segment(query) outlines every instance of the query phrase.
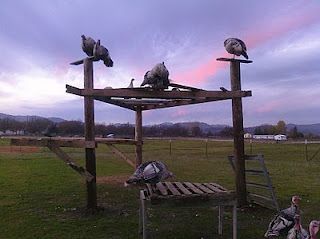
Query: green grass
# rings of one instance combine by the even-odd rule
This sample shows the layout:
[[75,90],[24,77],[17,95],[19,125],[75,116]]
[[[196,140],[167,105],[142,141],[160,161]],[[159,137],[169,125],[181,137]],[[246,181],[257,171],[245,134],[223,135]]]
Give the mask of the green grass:
[[[95,215],[89,215],[85,214],[86,198],[86,188],[84,179],[73,171],[46,149],[42,149],[40,153],[29,154],[13,153],[0,153],[0,238],[115,238],[138,238],[138,189],[132,188],[125,188],[121,185],[113,184],[98,184],[98,203],[106,209]],[[299,194],[302,198],[303,221],[304,227],[312,219],[320,219],[319,205],[320,201],[320,155],[311,162],[305,162],[305,146],[301,144],[254,144],[252,148],[253,155],[259,153],[264,154],[267,166],[270,172],[276,191],[279,203],[282,208],[288,206],[292,194]],[[234,177],[226,155],[231,155],[233,150],[232,142],[208,142],[208,157],[206,157],[205,141],[182,140],[172,141],[172,152],[170,156],[169,141],[149,140],[144,143],[144,160],[163,160],[175,174],[178,181],[216,182],[230,189],[234,189]],[[149,227],[153,238],[231,238],[231,214],[228,210],[225,217],[224,237],[217,236],[217,210],[208,205],[189,204],[155,205],[148,212],[151,218]],[[258,206],[244,211],[239,211],[239,238],[262,238],[269,222],[275,212]],[[104,145],[97,149],[97,176],[129,175],[133,172],[131,167],[116,157]],[[68,149],[66,150],[79,164],[84,165],[84,154],[82,149]],[[134,158],[134,147],[121,145],[118,147],[131,158]],[[311,156],[320,146],[319,144],[308,145],[309,153]],[[0,146],[10,144],[5,140],[0,140]],[[246,144],[246,153],[250,152],[250,146]]]

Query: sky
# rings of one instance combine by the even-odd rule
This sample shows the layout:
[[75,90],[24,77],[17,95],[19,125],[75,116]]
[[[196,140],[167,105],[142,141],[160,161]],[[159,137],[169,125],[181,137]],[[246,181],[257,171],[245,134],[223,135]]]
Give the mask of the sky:
[[[144,73],[160,62],[164,62],[170,73],[169,77],[172,82],[196,87],[208,90],[218,90],[222,86],[230,90],[229,63],[215,61],[219,57],[233,57],[226,53],[223,43],[227,37],[236,37],[242,39],[247,45],[247,52],[253,64],[241,64],[241,85],[243,90],[252,90],[252,97],[243,98],[244,125],[276,124],[280,119],[288,123],[305,124],[320,123],[320,0],[271,0],[267,1],[245,0],[241,1],[219,0],[135,0],[104,1],[56,0],[22,0],[18,1],[2,0],[0,11],[0,50],[2,59],[0,63],[0,112],[13,115],[38,115],[46,117],[59,117],[69,120],[84,120],[83,98],[65,92],[66,83],[83,89],[83,67],[68,64],[85,57],[80,47],[82,34],[101,40],[102,44],[107,47],[114,62],[114,68],[106,68],[101,61],[94,63],[94,88],[101,88],[109,86],[114,88],[127,87],[131,78],[135,78],[134,85],[138,87],[142,81]],[[147,111],[143,115],[143,124],[154,124],[168,122],[202,121],[211,124],[232,124],[231,100]],[[95,101],[95,118],[97,122],[112,123],[134,122],[135,112]]]

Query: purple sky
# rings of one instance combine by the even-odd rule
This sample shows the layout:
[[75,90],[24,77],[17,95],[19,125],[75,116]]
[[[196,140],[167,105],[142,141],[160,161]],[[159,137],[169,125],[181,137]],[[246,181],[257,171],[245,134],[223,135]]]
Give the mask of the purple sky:
[[[101,62],[95,64],[95,88],[114,87],[127,87],[131,78],[135,78],[135,86],[140,85],[145,72],[157,63],[164,61],[170,73],[173,82],[217,91],[221,85],[230,89],[229,70],[228,64],[217,62],[216,57],[226,56],[222,41],[229,37],[238,37],[246,42],[249,56],[255,63],[242,66],[242,89],[252,91],[253,97],[243,98],[244,118],[245,127],[265,123],[275,124],[279,119],[290,123],[307,124],[320,122],[320,1],[313,0],[277,1],[260,1],[166,0],[157,1],[143,0],[132,1],[128,0],[118,1],[24,0],[20,1],[2,0],[0,11],[0,50],[2,58],[0,62],[0,112],[15,115],[28,115],[55,116],[67,119],[83,119],[83,98],[65,93],[65,83],[83,88],[82,67],[70,66],[70,62],[83,58],[84,54],[80,47],[81,33],[100,40],[108,48],[115,66],[107,69]],[[201,121],[213,124],[231,124],[231,101],[225,101],[144,112],[144,124],[167,122]],[[134,112],[98,102],[95,106],[96,122],[134,122]]]

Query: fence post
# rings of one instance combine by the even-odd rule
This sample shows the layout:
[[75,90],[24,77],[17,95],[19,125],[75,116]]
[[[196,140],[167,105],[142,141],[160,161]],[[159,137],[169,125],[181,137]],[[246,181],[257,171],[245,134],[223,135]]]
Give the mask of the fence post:
[[305,158],[307,162],[308,160],[308,141],[309,140],[305,139]]

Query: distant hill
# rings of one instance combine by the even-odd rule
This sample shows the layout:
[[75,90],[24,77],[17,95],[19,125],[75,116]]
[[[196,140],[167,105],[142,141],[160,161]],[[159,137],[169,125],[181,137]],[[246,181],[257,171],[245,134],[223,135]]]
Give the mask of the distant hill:
[[20,122],[24,122],[33,120],[38,119],[47,119],[53,122],[58,123],[65,121],[64,119],[55,117],[51,117],[47,118],[39,116],[31,115],[33,116],[25,116],[17,115],[17,116],[1,113],[0,114],[0,119],[4,119],[6,118],[15,120]]
[[287,129],[290,130],[294,128],[296,126],[298,131],[303,133],[306,134],[311,133],[316,135],[320,135],[320,123],[316,123],[318,124],[301,125],[289,124],[287,124]]
[[[164,129],[172,127],[173,125],[177,125],[190,131],[195,127],[199,127],[204,134],[209,134],[207,133],[215,134],[219,133],[223,129],[226,127],[232,127],[224,124],[213,124],[211,125],[206,123],[200,122],[181,122],[177,123],[165,122],[160,124],[154,125],[146,125],[145,127],[157,126]],[[28,121],[35,119],[47,119],[53,122],[58,123],[66,121],[64,119],[56,117],[49,117],[47,118],[39,116],[31,115],[33,116],[25,116],[17,115],[17,116],[1,113],[0,114],[0,119],[7,118],[22,122]],[[288,132],[296,126],[298,131],[304,134],[311,133],[315,135],[320,135],[320,123],[304,125],[299,125],[290,123],[286,125]],[[250,133],[254,133],[255,129],[260,126],[268,126],[268,124],[262,124],[262,125],[250,127],[245,127],[243,131]],[[124,123],[116,123],[115,126],[119,126],[124,125]],[[134,126],[133,123],[129,125]]]

